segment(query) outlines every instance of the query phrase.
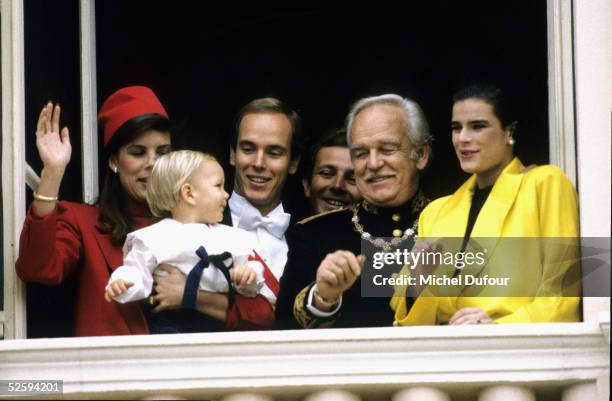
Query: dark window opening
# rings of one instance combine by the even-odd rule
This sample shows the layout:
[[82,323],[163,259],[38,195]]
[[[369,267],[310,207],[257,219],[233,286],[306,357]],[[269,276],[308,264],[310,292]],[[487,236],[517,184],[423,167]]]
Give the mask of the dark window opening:
[[[434,159],[423,180],[424,193],[433,198],[451,193],[467,178],[460,170],[450,142],[451,96],[456,89],[476,81],[493,82],[511,89],[521,117],[517,153],[525,164],[546,164],[549,160],[546,2],[455,2],[448,0],[410,3],[408,9],[399,10],[392,7],[336,9],[313,5],[277,9],[255,6],[181,1],[168,3],[108,0],[96,2],[96,24],[98,104],[118,88],[129,85],[148,85],[157,93],[172,118],[175,128],[175,148],[194,148],[215,154],[225,167],[229,191],[233,185],[233,171],[229,164],[228,148],[236,112],[255,97],[274,96],[283,99],[301,114],[307,135],[318,135],[330,128],[341,126],[351,103],[361,97],[392,92],[415,99],[423,108],[435,137]],[[63,124],[70,126],[73,155],[60,192],[63,199],[81,201],[80,121],[78,2],[74,0],[50,3],[39,0],[25,1],[27,160],[38,173],[41,168],[34,141],[34,129],[40,109],[47,100],[61,101]],[[71,282],[55,288],[28,284],[28,337],[69,335],[75,287]],[[290,213],[306,207],[298,180],[291,178],[287,184],[285,201]]]

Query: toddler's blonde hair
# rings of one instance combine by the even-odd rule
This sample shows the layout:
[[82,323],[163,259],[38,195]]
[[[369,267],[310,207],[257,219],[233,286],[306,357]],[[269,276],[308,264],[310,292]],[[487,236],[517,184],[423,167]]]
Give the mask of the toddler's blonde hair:
[[159,217],[171,217],[171,210],[178,204],[180,197],[180,189],[186,183],[191,176],[201,165],[205,161],[217,161],[212,155],[197,151],[189,150],[181,150],[171,152],[160,157],[156,162],[147,183],[147,191],[146,198],[150,209],[153,215]]

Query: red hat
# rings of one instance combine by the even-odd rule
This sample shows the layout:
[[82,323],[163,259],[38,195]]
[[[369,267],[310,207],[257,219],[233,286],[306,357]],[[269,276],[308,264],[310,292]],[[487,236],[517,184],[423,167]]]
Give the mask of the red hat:
[[150,88],[142,86],[132,86],[120,89],[111,95],[104,103],[100,109],[98,116],[98,122],[104,133],[104,147],[106,147],[110,140],[123,124],[136,117],[147,114],[156,114],[168,118],[168,114],[154,93]]

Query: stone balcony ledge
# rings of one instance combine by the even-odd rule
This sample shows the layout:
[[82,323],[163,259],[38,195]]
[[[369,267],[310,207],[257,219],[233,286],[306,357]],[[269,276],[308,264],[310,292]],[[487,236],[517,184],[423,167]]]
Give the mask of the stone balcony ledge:
[[573,323],[420,327],[393,327],[366,329],[326,329],[320,330],[212,333],[173,335],[72,338],[0,341],[0,378],[13,380],[40,379],[63,379],[65,398],[142,398],[154,394],[171,394],[183,397],[212,398],[235,392],[256,392],[293,399],[318,389],[341,388],[364,394],[381,394],[415,385],[427,385],[456,391],[502,383],[540,388],[560,387],[574,383],[595,381],[609,375],[609,316],[601,314],[599,322]]

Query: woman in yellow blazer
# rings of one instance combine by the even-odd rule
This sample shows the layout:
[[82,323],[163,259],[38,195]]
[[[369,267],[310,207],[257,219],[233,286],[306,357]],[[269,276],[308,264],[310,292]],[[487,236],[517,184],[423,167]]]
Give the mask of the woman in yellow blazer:
[[[480,238],[505,238],[504,246],[492,246],[478,275],[490,274],[499,276],[509,272],[510,282],[503,288],[485,287],[478,290],[465,286],[450,296],[437,296],[426,287],[409,309],[406,296],[395,296],[391,302],[397,325],[474,324],[490,323],[563,322],[579,320],[579,298],[564,296],[568,294],[566,286],[574,287],[573,295],[579,294],[579,269],[576,243],[579,233],[577,195],[571,183],[559,168],[550,165],[534,168],[526,172],[520,160],[513,155],[515,124],[505,99],[499,88],[478,85],[460,90],[453,98],[452,123],[452,141],[462,170],[473,174],[454,194],[436,200],[426,207],[419,218],[419,238],[442,238],[457,237],[463,240],[462,250],[470,250],[471,238],[477,243]],[[560,236],[567,238],[569,245],[565,246],[559,240]],[[512,246],[509,237],[518,238]],[[541,240],[546,237],[558,239]],[[526,237],[532,240],[519,240]]]

